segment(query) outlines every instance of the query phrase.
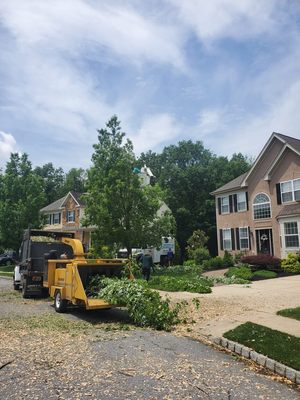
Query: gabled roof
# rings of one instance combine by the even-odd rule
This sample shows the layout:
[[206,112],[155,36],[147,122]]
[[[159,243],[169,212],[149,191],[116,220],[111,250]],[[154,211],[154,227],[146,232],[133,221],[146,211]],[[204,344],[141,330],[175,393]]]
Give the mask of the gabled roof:
[[210,193],[213,195],[220,194],[224,192],[227,192],[242,188],[241,187],[241,184],[243,181],[248,172],[246,172],[234,179],[227,183],[221,187]]
[[82,199],[82,193],[80,193],[73,191],[71,191],[68,193],[63,197],[46,206],[39,211],[43,213],[45,212],[49,212],[60,211],[63,206],[69,195],[71,195],[79,207],[80,206],[85,206],[85,202]]
[[54,211],[58,211],[60,210],[62,205],[64,201],[67,196],[65,196],[61,198],[46,206],[39,211],[42,212],[47,212]]
[[295,138],[290,137],[279,133],[273,132],[269,139],[265,145],[246,176],[245,177],[241,185],[242,186],[247,186],[247,180],[257,165],[263,157],[265,152],[271,143],[274,138],[277,138],[281,143],[282,141],[283,147],[280,156],[281,157],[286,147],[290,148],[293,151],[300,155],[300,140]]
[[265,179],[269,179],[269,175],[278,162],[281,158],[285,151],[289,149],[300,155],[300,140],[289,136],[274,132],[273,132],[269,139],[265,145],[249,171],[241,175],[212,192],[211,194],[215,195],[231,191],[240,189],[247,186],[247,180],[252,173],[255,168],[264,155],[265,152],[268,148],[274,138],[278,139],[282,144],[282,148],[278,155],[268,170],[266,174]]

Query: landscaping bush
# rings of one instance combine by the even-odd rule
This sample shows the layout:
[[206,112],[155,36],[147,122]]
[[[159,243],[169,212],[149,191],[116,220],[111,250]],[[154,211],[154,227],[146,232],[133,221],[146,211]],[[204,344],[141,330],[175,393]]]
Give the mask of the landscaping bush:
[[225,274],[225,276],[239,278],[244,280],[249,281],[252,279],[253,274],[249,266],[243,265],[245,266],[231,267]]
[[232,266],[234,266],[234,262],[233,257],[227,250],[224,252],[223,263],[224,268],[234,267]]
[[210,278],[213,282],[215,284],[229,285],[232,284],[248,284],[249,282],[248,280],[244,279],[234,276],[229,277],[225,277],[219,276],[221,277],[216,277]]
[[224,268],[224,265],[223,258],[222,258],[218,256],[213,258],[206,260],[202,263],[203,270],[212,270]]
[[208,249],[207,249],[203,247],[198,247],[200,248],[195,249],[193,253],[193,258],[195,262],[197,265],[201,265],[203,262],[204,261],[210,259],[210,255]]
[[98,283],[98,292],[97,297],[108,301],[109,303],[127,307],[128,313],[135,324],[142,327],[149,326],[159,330],[165,330],[169,331],[173,325],[179,322],[178,314],[179,310],[179,304],[172,309],[170,307],[169,299],[164,300],[163,301],[158,293],[148,288],[146,283],[134,280],[122,279],[99,278],[93,281],[94,289]]
[[290,253],[287,256],[287,258],[282,260],[281,265],[284,270],[285,271],[289,272],[300,273],[300,263],[298,254]]
[[249,264],[258,268],[271,269],[280,269],[280,265],[281,261],[280,259],[269,254],[259,254],[257,255],[245,256],[241,258],[241,262],[244,264]]
[[253,273],[253,277],[258,277],[266,279],[275,278],[277,277],[277,273],[273,271],[267,270],[258,270],[254,272]]
[[211,293],[211,286],[213,286],[213,282],[205,278],[197,277],[191,278],[193,277],[183,277],[161,276],[153,276],[148,283],[149,287],[159,290],[170,291],[185,291],[195,293]]

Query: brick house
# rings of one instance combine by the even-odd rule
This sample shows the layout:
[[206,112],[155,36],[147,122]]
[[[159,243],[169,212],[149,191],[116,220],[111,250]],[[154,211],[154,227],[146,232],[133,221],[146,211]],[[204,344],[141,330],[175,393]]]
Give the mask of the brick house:
[[43,227],[44,230],[59,231],[67,231],[74,232],[76,238],[82,241],[82,243],[88,247],[91,245],[91,233],[93,229],[92,227],[83,227],[81,222],[84,215],[85,204],[82,198],[82,194],[78,193],[74,191],[70,191],[67,195],[46,206],[40,210],[41,214],[45,217],[45,223]]
[[277,133],[273,133],[252,166],[250,170],[219,188],[212,193],[216,199],[216,214],[218,238],[218,253],[221,257],[226,249],[234,254],[241,251],[247,254],[267,253],[282,258],[286,257],[287,253],[299,251],[300,219],[300,140]]

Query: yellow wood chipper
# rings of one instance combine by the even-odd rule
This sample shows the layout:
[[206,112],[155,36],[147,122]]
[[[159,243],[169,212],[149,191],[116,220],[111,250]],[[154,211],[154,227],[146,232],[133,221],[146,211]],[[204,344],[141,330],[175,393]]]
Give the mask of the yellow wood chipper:
[[[113,306],[104,300],[90,297],[88,289],[92,278],[98,275],[108,277],[121,277],[126,260],[122,259],[90,259],[86,257],[82,244],[79,240],[74,238],[73,234],[60,232],[50,232],[35,230],[27,230],[24,235],[21,251],[24,257],[18,266],[21,276],[21,282],[23,297],[40,297],[45,292],[54,298],[54,307],[57,312],[64,312],[69,304],[86,308],[86,310],[111,308]],[[40,237],[40,236],[54,239],[54,241],[39,242],[34,240],[34,237]],[[129,278],[134,278],[129,272]]]

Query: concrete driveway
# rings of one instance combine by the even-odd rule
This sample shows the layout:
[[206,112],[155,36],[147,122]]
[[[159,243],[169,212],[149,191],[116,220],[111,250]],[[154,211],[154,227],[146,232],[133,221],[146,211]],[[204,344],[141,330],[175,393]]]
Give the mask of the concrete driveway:
[[275,315],[280,309],[300,307],[300,275],[296,276],[257,281],[247,285],[231,285],[214,287],[211,294],[175,293],[168,293],[172,300],[180,300],[184,299],[188,300],[196,297],[200,299],[200,309],[194,313],[193,318],[196,322],[193,327],[193,332],[198,331],[201,335],[210,336],[222,336],[223,333],[247,321],[260,324],[280,331],[300,337],[300,321]]

